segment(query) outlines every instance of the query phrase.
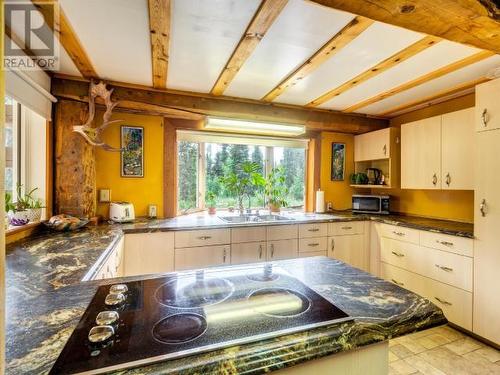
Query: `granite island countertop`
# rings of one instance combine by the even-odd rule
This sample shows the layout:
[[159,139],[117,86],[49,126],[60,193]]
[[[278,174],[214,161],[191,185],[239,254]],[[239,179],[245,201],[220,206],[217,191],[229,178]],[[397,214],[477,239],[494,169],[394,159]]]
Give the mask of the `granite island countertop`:
[[[125,225],[103,225],[69,233],[42,232],[34,236],[8,245],[6,277],[7,289],[7,316],[6,339],[7,373],[46,373],[52,365],[101,282],[80,282],[90,269],[104,260],[124,232],[147,232],[159,230],[190,229],[219,226],[229,227],[223,223],[209,221],[213,218],[204,219],[202,226],[186,226],[188,218],[139,222]],[[140,373],[174,372],[190,368],[214,373],[222,370],[220,366],[229,371],[235,369],[241,373],[258,373],[262,367],[251,368],[250,364],[276,369],[282,367],[283,355],[294,363],[382,340],[446,322],[440,310],[430,302],[394,285],[337,261],[326,258],[312,258],[283,261],[301,280],[328,299],[336,303],[357,320],[354,326],[336,326],[329,329],[292,335],[286,339],[282,338],[228,349],[219,352],[166,363],[160,367],[142,368]],[[378,219],[365,216],[344,214],[333,216],[328,215],[308,216],[293,223],[316,221],[324,222]],[[416,227],[419,218],[412,223],[392,216],[382,219],[390,224]],[[428,227],[440,232],[453,230],[455,224],[444,221],[448,227]],[[471,233],[472,226],[457,224],[463,234]],[[305,355],[294,357],[297,350]],[[308,273],[306,269],[315,269],[314,274]],[[430,225],[435,222],[429,219],[425,225]],[[334,342],[340,339],[343,344]]]

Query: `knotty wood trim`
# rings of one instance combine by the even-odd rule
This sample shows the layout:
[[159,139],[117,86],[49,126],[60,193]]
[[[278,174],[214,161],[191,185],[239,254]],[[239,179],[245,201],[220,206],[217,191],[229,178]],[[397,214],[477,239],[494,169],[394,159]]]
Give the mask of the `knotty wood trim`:
[[210,92],[214,95],[222,95],[243,65],[253,52],[259,43],[288,2],[288,0],[263,0],[262,2],[235,49]]
[[176,127],[165,117],[163,121],[164,131],[164,144],[163,154],[164,156],[163,165],[164,177],[163,196],[164,218],[172,218],[177,216],[177,146]]
[[327,60],[336,54],[369,27],[374,21],[359,16],[354,18],[316,52],[303,64],[284,79],[274,88],[261,99],[264,101],[271,102],[284,92],[286,90],[296,84],[302,79],[311,73]]
[[416,1],[394,0],[311,0],[314,2],[328,7],[353,13],[375,20],[456,42],[473,46],[482,49],[500,53],[500,23],[498,9],[493,0],[472,0],[450,1],[422,0]]
[[443,76],[450,73],[495,55],[495,53],[488,51],[482,51],[473,55],[447,65],[441,68],[426,74],[403,84],[358,103],[355,104],[343,110],[343,112],[348,113],[356,111],[358,109],[400,93],[407,90]]
[[393,55],[387,59],[379,63],[355,77],[350,80],[331,90],[310,102],[306,106],[314,107],[322,104],[358,85],[395,66],[439,42],[439,38],[432,36],[427,36]]
[[[38,9],[61,43],[61,44],[68,54],[83,77],[90,78],[97,78],[98,76],[81,42],[76,34],[67,17],[60,6],[58,0],[54,0],[50,2],[43,0],[32,0],[33,5]],[[55,26],[52,10],[53,5],[56,13],[56,20],[59,19]]]
[[166,88],[167,77],[169,58],[170,28],[171,22],[171,0],[148,0],[149,22],[151,42],[151,50],[153,82],[153,87],[158,88]]
[[[120,102],[126,101],[129,109],[133,111],[134,102],[138,103],[136,110],[139,112],[144,104],[158,106],[187,112],[189,114],[208,115],[253,120],[268,121],[284,123],[305,124],[308,130],[324,131],[331,131],[354,134],[359,134],[387,127],[389,122],[385,119],[377,118],[356,114],[345,114],[340,112],[320,109],[310,109],[299,106],[263,103],[262,101],[205,95],[176,91],[163,90],[117,83],[110,83],[107,87],[114,88],[113,99]],[[80,78],[71,79],[53,78],[51,90],[53,95],[59,98],[86,102],[88,93],[88,82]]]
[[430,105],[436,104],[436,101],[443,100],[448,100],[450,96],[455,95],[461,94],[465,95],[469,93],[470,90],[476,88],[474,87],[480,84],[488,81],[491,79],[484,77],[478,79],[466,82],[451,88],[448,88],[430,96],[420,99],[398,106],[392,108],[382,113],[383,116],[392,117],[398,116],[404,112],[408,112],[414,108],[428,103]]

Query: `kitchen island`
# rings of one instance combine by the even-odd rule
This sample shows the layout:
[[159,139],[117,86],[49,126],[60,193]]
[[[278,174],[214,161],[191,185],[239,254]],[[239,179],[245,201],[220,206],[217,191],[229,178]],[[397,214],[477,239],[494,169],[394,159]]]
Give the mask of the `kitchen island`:
[[[344,323],[310,330],[160,363],[126,371],[127,374],[170,373],[261,373],[285,368],[342,352],[347,352],[373,344],[382,343],[392,338],[446,323],[441,310],[426,299],[390,283],[338,261],[324,257],[317,257],[274,262],[354,318],[354,323]],[[7,293],[7,374],[48,372],[61,351],[100,284],[111,282],[79,282],[95,261],[123,235],[119,226],[90,228],[77,233],[52,235],[48,238],[33,239],[19,243],[8,255]],[[73,248],[67,249],[69,243],[73,243]],[[112,282],[124,281],[119,279]]]

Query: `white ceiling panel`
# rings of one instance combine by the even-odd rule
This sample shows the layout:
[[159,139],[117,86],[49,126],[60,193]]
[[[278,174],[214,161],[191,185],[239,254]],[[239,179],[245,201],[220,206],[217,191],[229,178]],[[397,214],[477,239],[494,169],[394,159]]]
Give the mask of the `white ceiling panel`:
[[98,75],[102,78],[106,79],[147,85],[152,86],[151,54],[147,0],[84,0],[60,0],[61,5],[88,55]]
[[304,105],[338,86],[422,38],[422,34],[380,23],[374,23],[355,39],[338,53],[324,63],[312,73],[306,77],[302,81],[286,91],[276,99],[277,102]]
[[388,70],[351,89],[327,102],[318,107],[341,110],[414,79],[478,52],[478,49],[473,48],[447,41],[442,41]]
[[172,11],[170,58],[167,82],[167,88],[208,93],[214,84],[238,43],[260,4],[260,0],[174,0]]
[[291,0],[270,28],[253,53],[240,70],[226,91],[226,95],[256,99],[262,98],[290,73],[302,64],[343,27],[353,19],[354,15],[323,7],[319,5],[301,0]]
[[485,76],[493,68],[500,66],[500,54],[463,68],[403,92],[390,97],[386,99],[372,104],[360,109],[356,112],[371,114],[379,114],[398,106],[431,96],[435,94],[463,83],[471,81]]

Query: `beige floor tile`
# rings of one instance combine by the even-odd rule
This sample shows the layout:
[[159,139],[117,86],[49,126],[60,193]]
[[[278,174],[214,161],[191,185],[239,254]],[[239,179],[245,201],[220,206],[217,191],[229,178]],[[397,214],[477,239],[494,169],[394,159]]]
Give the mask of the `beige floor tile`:
[[463,358],[467,360],[471,363],[477,368],[484,369],[482,373],[485,374],[492,374],[500,375],[500,366],[490,361],[474,351],[463,355]]
[[399,360],[393,362],[389,364],[389,369],[394,371],[395,374],[402,375],[407,375],[414,374],[418,372],[419,371],[407,363],[403,360]]
[[417,343],[421,345],[427,349],[432,349],[450,342],[448,341],[443,341],[444,339],[443,337],[437,334],[434,334],[427,336],[416,339]]
[[451,341],[454,341],[466,337],[466,335],[457,330],[454,329],[447,325],[443,326],[440,326],[435,329],[435,333],[437,333],[445,337]]
[[411,351],[406,347],[401,344],[399,344],[390,348],[390,352],[391,352],[397,356],[398,358],[402,359],[413,355],[414,353]]
[[456,354],[462,355],[467,353],[478,349],[483,347],[484,345],[473,339],[469,337],[466,337],[466,338],[454,341],[444,346]]
[[400,358],[396,355],[390,351],[389,352],[389,363],[399,360]]
[[412,353],[417,354],[427,350],[425,347],[420,344],[415,340],[414,340],[410,337],[406,337],[406,339],[400,341],[400,345],[402,345],[411,351]]
[[422,373],[428,375],[447,375],[447,374],[431,365],[423,359],[416,355],[404,359],[404,361],[421,372]]
[[[461,356],[456,354],[444,347],[439,347],[434,349],[418,354],[419,357],[432,366],[448,375],[480,375],[491,374],[487,366],[479,362],[474,362]],[[494,364],[488,363],[490,365]]]
[[500,361],[500,351],[490,347],[484,347],[474,351],[474,353],[475,353],[485,358],[491,362],[495,363]]

